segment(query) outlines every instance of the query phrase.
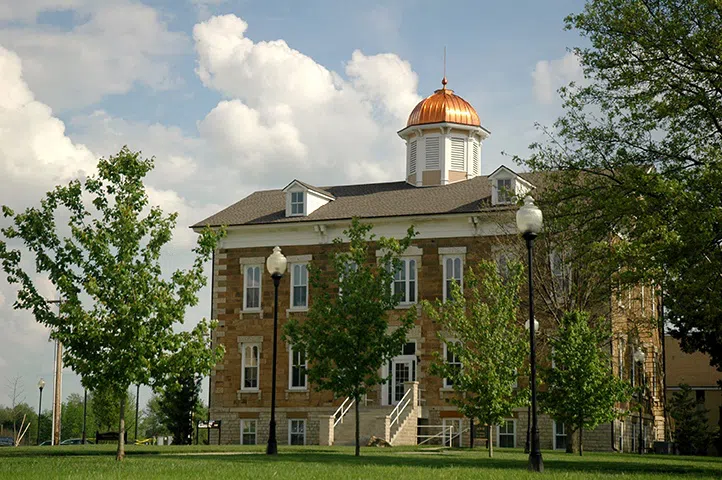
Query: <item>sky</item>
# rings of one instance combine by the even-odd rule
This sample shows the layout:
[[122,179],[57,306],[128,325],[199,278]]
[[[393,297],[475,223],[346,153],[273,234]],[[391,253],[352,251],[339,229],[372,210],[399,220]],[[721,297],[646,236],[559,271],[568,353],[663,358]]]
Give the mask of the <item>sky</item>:
[[[188,226],[260,189],[281,188],[295,178],[318,186],[402,180],[405,168],[404,143],[397,135],[417,102],[441,86],[445,46],[448,87],[475,106],[484,127],[493,132],[482,148],[482,173],[487,174],[503,164],[516,170],[510,155],[526,155],[528,144],[541,138],[535,124],[550,125],[562,110],[556,89],[584,76],[571,48],[585,44],[575,31],[564,31],[564,17],[583,8],[582,0],[516,1],[338,0],[42,0],[0,0],[0,203],[19,211],[37,204],[46,190],[93,173],[98,159],[118,152],[123,145],[155,159],[155,170],[146,178],[150,203],[179,214],[175,235],[162,260],[166,271],[190,267],[195,236]],[[38,378],[45,378],[44,408],[49,408],[52,396],[53,348],[46,331],[28,312],[13,310],[17,289],[0,277],[0,405],[9,404],[8,380],[19,376],[23,400],[36,407]],[[185,329],[210,313],[210,289],[202,289],[198,306],[186,311]],[[64,370],[62,396],[83,391],[77,375]],[[34,275],[41,292],[48,298],[58,297],[46,276]],[[141,403],[149,397],[150,389],[141,388]]]

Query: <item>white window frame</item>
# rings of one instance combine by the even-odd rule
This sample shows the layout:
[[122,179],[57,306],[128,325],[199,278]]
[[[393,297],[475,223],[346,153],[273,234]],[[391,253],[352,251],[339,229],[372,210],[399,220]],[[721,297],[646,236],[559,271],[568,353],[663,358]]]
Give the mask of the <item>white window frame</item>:
[[298,418],[289,418],[288,421],[288,445],[292,445],[291,439],[293,434],[298,435],[300,433],[292,431],[292,427],[294,422],[300,422],[303,426],[302,437],[303,435],[303,443],[300,445],[306,445],[307,437],[306,432],[307,434],[307,424],[306,419]]
[[[456,357],[456,362],[449,362],[448,357],[449,352],[447,347],[448,343],[460,343],[456,340],[450,340],[443,343],[443,355],[444,363],[449,364],[458,364],[460,369],[464,367],[461,360]],[[447,389],[453,388],[453,383],[450,383],[449,378],[443,377],[443,387]]]
[[[289,198],[290,209],[289,212],[291,216],[301,216],[305,215],[306,209],[306,192],[302,191],[293,191],[289,192],[290,197]],[[301,202],[294,201],[294,195],[301,195]],[[294,212],[294,206],[297,206],[300,205],[300,212]]]
[[[496,425],[496,443],[499,448],[516,448],[517,442],[517,420],[512,418],[507,418],[503,420],[505,423],[505,429],[507,422],[513,422],[513,433],[511,434],[513,439],[513,443],[512,447],[501,447],[500,439],[502,434],[501,435],[500,429],[501,425]],[[503,436],[508,436],[510,433],[504,433]]]
[[[241,419],[240,424],[240,445],[257,445],[258,437],[258,419]],[[244,443],[244,432],[246,425],[250,425],[253,424],[254,428],[253,427],[254,443]]]
[[[248,312],[257,312],[261,310],[262,306],[262,284],[263,266],[255,264],[243,265],[243,311]],[[258,268],[258,307],[248,307],[248,289],[253,287],[248,286],[249,275],[248,273],[249,269],[254,269]]]
[[[415,257],[408,256],[410,257],[400,257],[401,269],[394,273],[393,290],[396,293],[396,283],[404,281],[404,298],[399,303],[399,305],[404,306],[412,305],[418,303],[418,268],[419,260]],[[404,273],[404,280],[396,280],[396,276],[402,269]],[[408,301],[413,292],[414,301]],[[413,280],[413,289],[410,285]],[[412,270],[411,263],[414,262]],[[413,279],[410,278],[413,272]]]
[[[251,391],[255,392],[259,390],[260,386],[260,355],[261,347],[260,343],[243,343],[241,346],[241,391]],[[256,387],[246,387],[246,368],[253,368],[253,366],[247,366],[247,349],[250,348],[252,353],[254,347],[257,348],[256,366],[255,364],[256,372]]]
[[[293,347],[291,344],[288,348],[289,356],[289,363],[288,382],[288,386],[289,390],[300,391],[308,391],[308,375],[304,373],[303,381],[304,379],[304,386],[293,386],[294,355],[297,351]],[[307,358],[304,358],[304,365],[303,363],[304,372],[307,372],[308,364]]]
[[462,292],[464,287],[464,261],[465,259],[463,255],[442,255],[443,271],[443,301],[446,301],[450,295],[448,284],[449,280],[450,280],[448,268],[448,262],[452,261],[452,269],[456,270],[456,260],[458,260],[460,265],[459,268],[459,278],[454,277],[453,279],[458,281],[460,287]]
[[[510,178],[497,178],[495,187],[497,191],[497,204],[511,204],[514,196],[515,187],[514,183],[514,179]],[[500,187],[500,183],[504,183],[509,182],[509,186],[504,185]]]
[[512,252],[504,249],[500,249],[494,253],[494,260],[496,264],[498,274],[504,281],[508,280],[510,272],[508,264],[516,259],[516,255]]
[[[291,273],[290,303],[290,310],[295,311],[308,311],[309,295],[309,283],[308,262],[298,262],[290,265]],[[305,304],[298,306],[294,305],[294,292],[296,286],[305,286]],[[304,285],[296,285],[296,268],[297,266],[305,268],[306,276]]]
[[[558,450],[562,449],[557,445],[557,421],[553,419],[553,433],[552,437],[553,441],[553,450]],[[570,441],[568,433],[566,431],[566,427],[565,429],[564,436],[566,437],[566,441],[569,442]],[[563,422],[562,425],[564,425]],[[566,450],[566,445],[565,448]]]
[[[462,437],[463,423],[462,418],[452,417],[454,418],[443,418],[442,421],[443,436],[444,446],[447,446],[447,442],[449,447],[462,447]],[[449,436],[446,430],[448,426],[453,426],[454,428]]]

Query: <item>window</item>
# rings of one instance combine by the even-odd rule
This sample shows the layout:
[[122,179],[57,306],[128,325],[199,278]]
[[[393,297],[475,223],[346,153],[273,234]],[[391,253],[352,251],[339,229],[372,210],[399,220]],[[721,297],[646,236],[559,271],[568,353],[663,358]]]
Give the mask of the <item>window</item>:
[[290,419],[288,428],[289,434],[288,445],[305,445],[306,441],[305,435],[306,427],[306,419]]
[[257,420],[253,419],[241,419],[241,445],[256,445],[257,441]]
[[562,296],[570,292],[571,276],[571,269],[567,262],[563,253],[558,251],[553,251],[550,255],[550,269],[553,281],[554,290],[557,296]]
[[414,140],[409,143],[409,175],[412,175],[416,173],[417,157],[417,142],[418,141]]
[[444,288],[443,297],[445,301],[450,298],[452,290],[452,282],[454,282],[461,288],[463,288],[463,262],[460,256],[454,257],[446,257],[444,261]]
[[440,139],[437,135],[436,137],[426,137],[425,142],[426,164],[426,170],[438,170],[440,167]]
[[444,418],[442,421],[442,425],[444,436],[444,445],[450,447],[462,447],[461,425],[461,419]]
[[512,190],[512,179],[497,179],[497,203],[510,203],[512,198],[513,191]]
[[416,260],[412,259],[401,259],[399,267],[394,276],[394,294],[398,296],[400,303],[405,304],[416,303]]
[[554,444],[553,448],[559,450],[566,450],[567,442],[567,437],[565,425],[556,421],[553,421],[553,434]]
[[291,192],[291,215],[304,215],[304,192]]
[[242,389],[257,390],[259,386],[258,378],[259,370],[259,358],[260,344],[242,344]]
[[496,260],[498,273],[504,281],[508,281],[510,274],[510,265],[514,260],[514,255],[509,252],[503,252],[498,254]]
[[[358,265],[352,260],[347,260],[344,266],[344,271],[341,272],[339,276],[339,282],[343,281],[344,277],[350,273],[356,272],[358,269]],[[339,285],[339,289],[338,293],[341,297],[343,294],[341,285]]]
[[497,438],[499,447],[508,448],[514,448],[516,444],[515,437],[515,429],[516,421],[512,419],[504,420],[501,424],[497,426]]
[[246,266],[244,270],[244,310],[256,310],[260,309],[261,289],[261,266],[257,265]]
[[308,307],[308,277],[307,264],[293,264],[291,270],[292,274],[291,305],[292,308],[303,309]]
[[292,389],[306,390],[307,386],[307,374],[306,376],[307,363],[305,353],[303,350],[297,349],[290,347],[289,354],[289,388]]
[[695,393],[696,403],[704,405],[705,401],[705,391],[703,390],[695,390]]
[[452,137],[451,140],[451,170],[462,171],[466,171],[465,164],[465,153],[466,139],[462,138]]
[[[448,343],[444,343],[444,358],[446,362],[450,367],[454,371],[460,371],[462,367],[462,364],[459,357],[450,349],[448,347]],[[443,384],[445,388],[453,387],[453,381],[448,378],[444,378]]]

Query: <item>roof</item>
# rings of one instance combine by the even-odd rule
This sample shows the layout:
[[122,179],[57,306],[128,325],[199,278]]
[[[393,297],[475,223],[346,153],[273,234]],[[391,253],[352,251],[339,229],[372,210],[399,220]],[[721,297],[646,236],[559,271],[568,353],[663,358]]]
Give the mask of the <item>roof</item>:
[[[232,226],[295,223],[350,219],[354,217],[365,218],[374,218],[467,213],[475,213],[510,208],[508,207],[491,207],[491,184],[487,176],[481,176],[444,186],[426,187],[416,187],[404,182],[377,183],[324,187],[323,190],[336,199],[306,216],[287,217],[285,193],[280,189],[255,192],[242,200],[195,224],[191,228],[201,228],[205,226]],[[522,178],[531,181],[534,174],[521,174]]]
[[442,82],[443,88],[435,91],[434,93],[418,103],[409,116],[407,123],[407,127],[411,126],[437,123],[444,122],[481,127],[480,117],[472,105],[449,89],[446,89],[446,77]]

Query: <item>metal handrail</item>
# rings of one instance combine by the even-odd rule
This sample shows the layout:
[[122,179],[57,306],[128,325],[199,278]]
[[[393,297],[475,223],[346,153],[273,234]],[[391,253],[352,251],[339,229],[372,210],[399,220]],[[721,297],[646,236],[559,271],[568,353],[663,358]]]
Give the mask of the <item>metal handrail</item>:
[[401,414],[408,405],[412,399],[406,398],[411,394],[412,389],[408,389],[402,398],[397,404],[390,414],[390,417],[392,417],[391,426],[393,426],[398,420]]
[[[458,433],[454,433],[454,428],[452,424],[446,427],[442,425],[418,425],[418,428],[441,428],[441,431],[439,433],[432,435],[417,435],[418,438],[427,438],[416,445],[422,445],[434,439],[445,435],[448,429],[449,434],[449,438],[452,443],[454,439],[463,434],[467,431],[469,431],[469,427],[461,429]],[[443,438],[446,440],[446,437]]]
[[[334,414],[335,421],[334,422],[334,427],[336,427],[343,419],[345,415],[348,411],[353,405],[355,400],[348,396],[338,408]],[[349,402],[347,407],[346,404],[347,402]]]

